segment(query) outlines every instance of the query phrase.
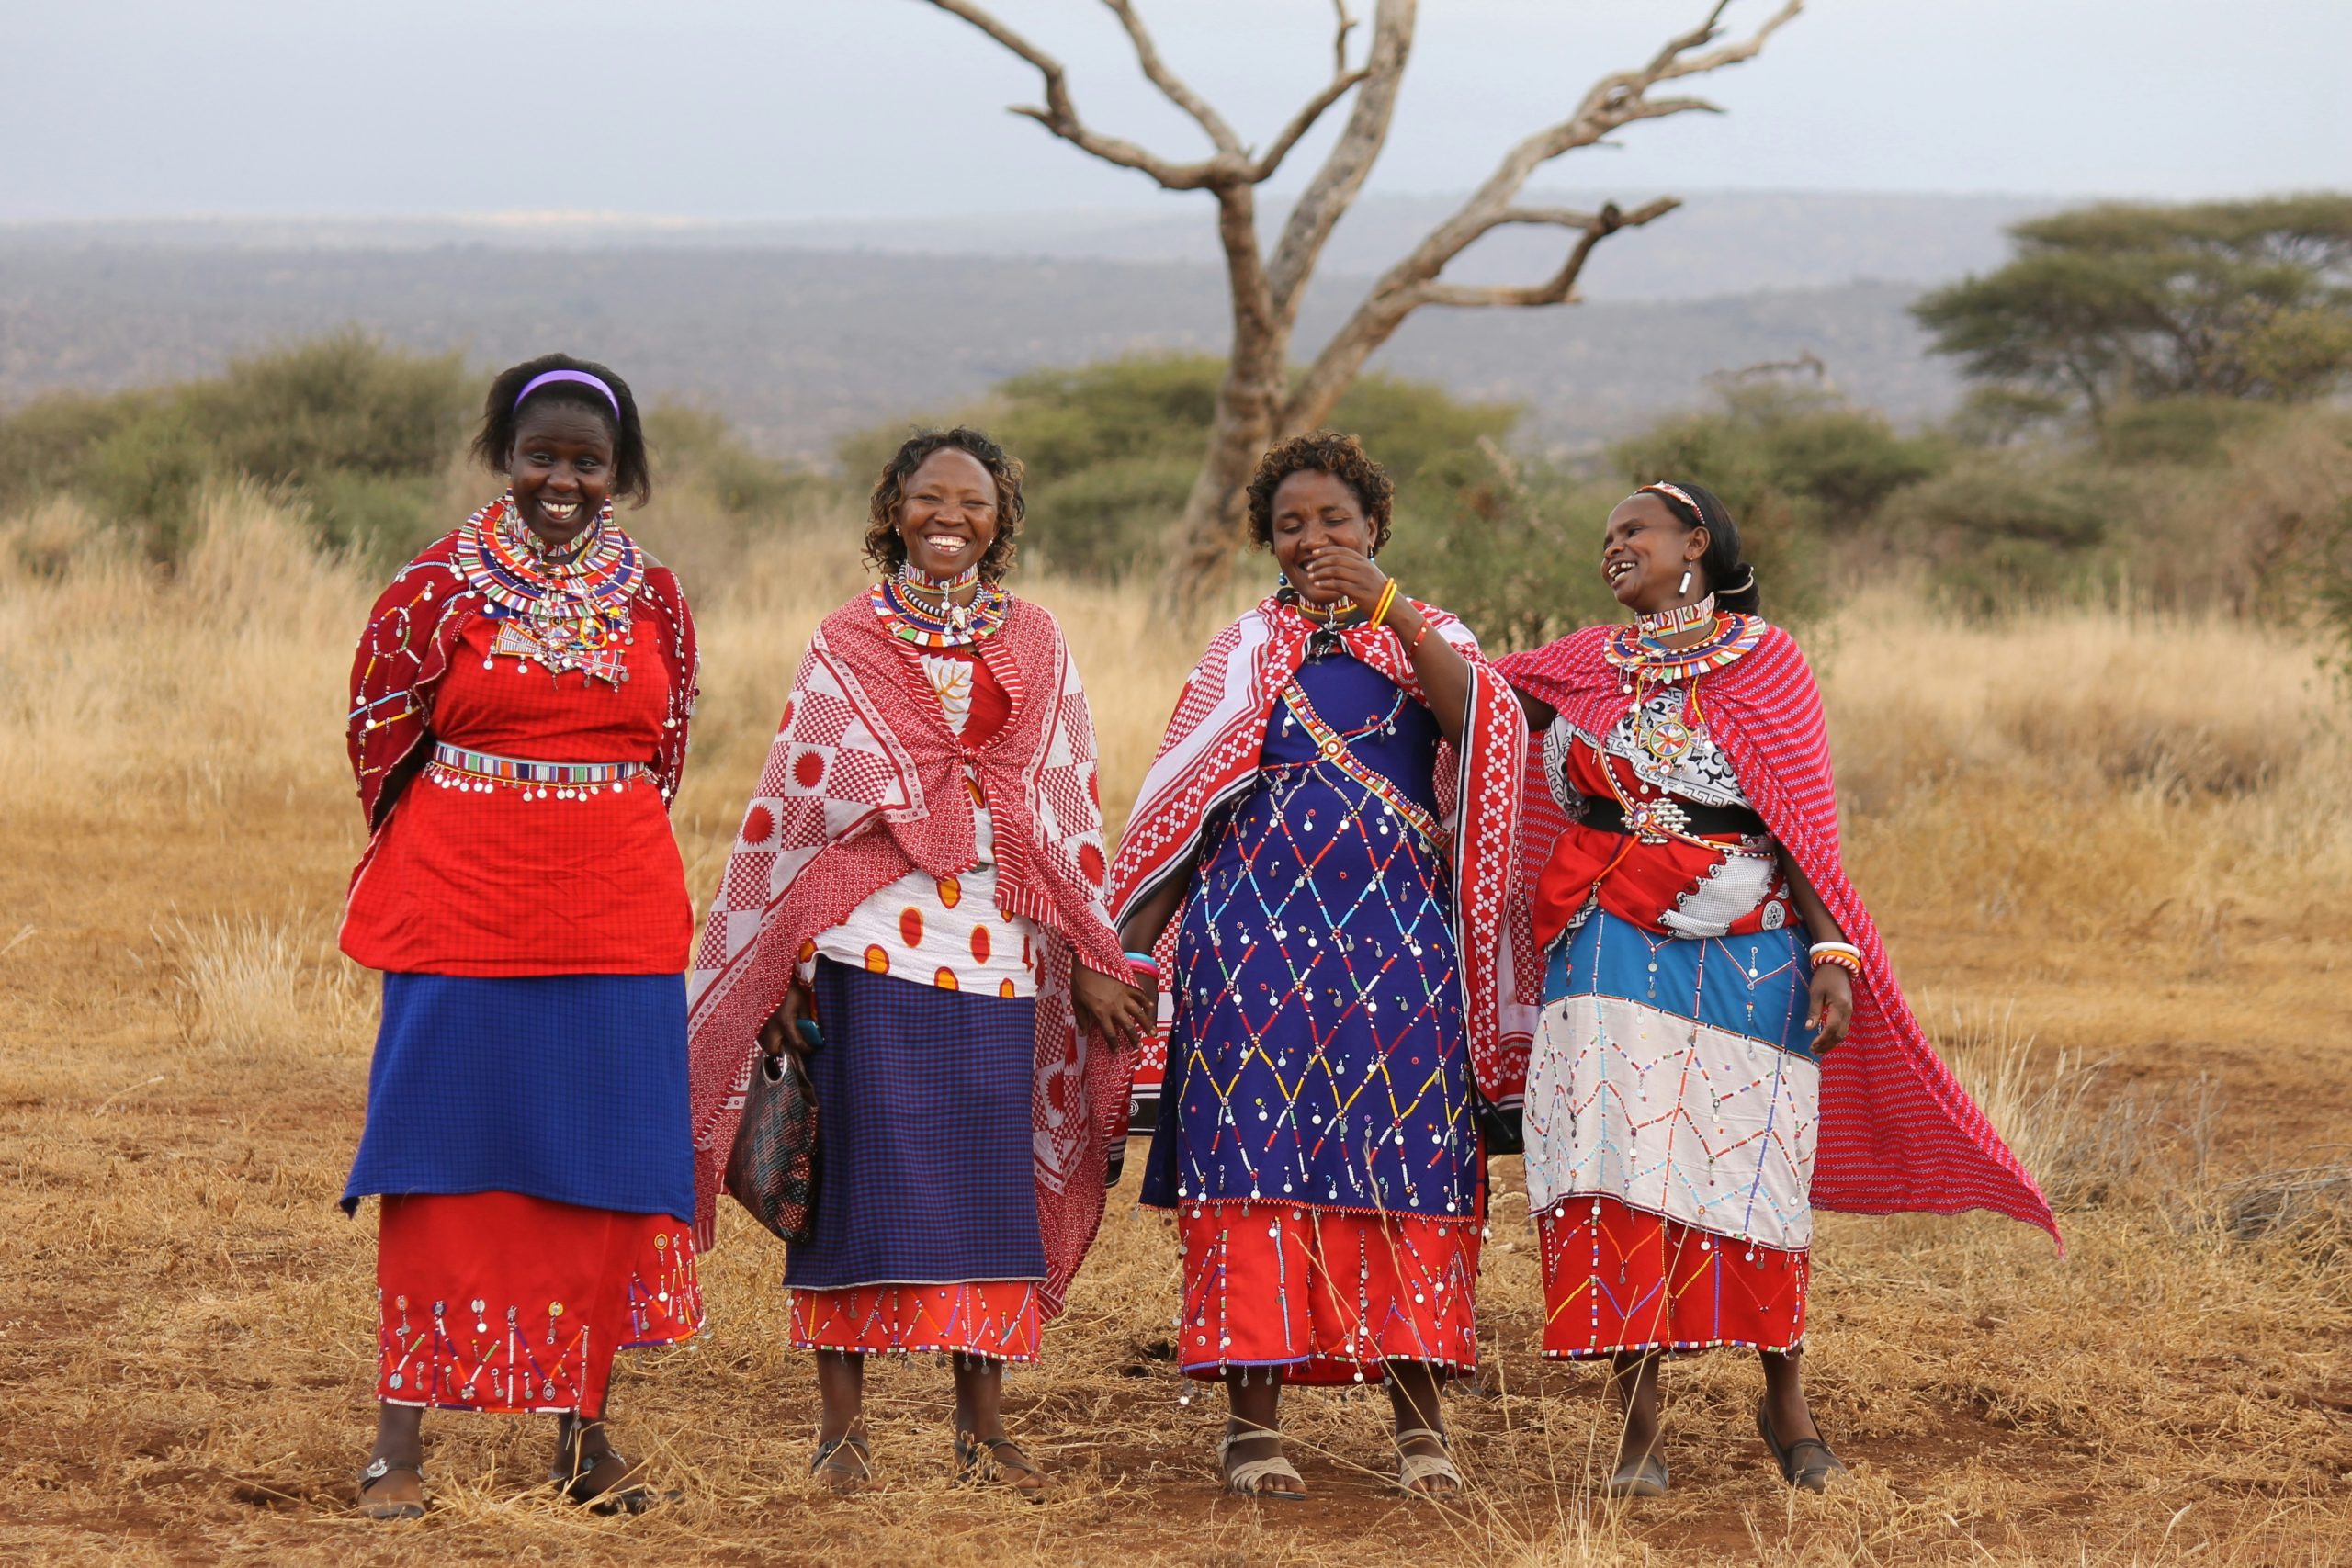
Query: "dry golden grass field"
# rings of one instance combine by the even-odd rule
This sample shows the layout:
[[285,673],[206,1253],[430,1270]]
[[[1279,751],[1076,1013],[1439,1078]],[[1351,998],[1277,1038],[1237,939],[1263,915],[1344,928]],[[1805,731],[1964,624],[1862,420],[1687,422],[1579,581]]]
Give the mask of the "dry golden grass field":
[[[1865,594],[1815,633],[1847,796],[1851,859],[1919,1009],[2059,1203],[2071,1251],[2006,1220],[1828,1217],[1819,1243],[1810,1377],[1822,1423],[1857,1473],[1826,1499],[1783,1489],[1751,1429],[1754,1361],[1725,1352],[1668,1368],[1670,1500],[1620,1507],[1591,1495],[1611,1441],[1596,1374],[1536,1359],[1540,1297],[1512,1162],[1497,1165],[1498,1217],[1482,1290],[1486,1369],[1449,1406],[1474,1485],[1449,1506],[1386,1491],[1383,1401],[1295,1394],[1288,1413],[1315,1501],[1291,1509],[1223,1500],[1212,1479],[1219,1401],[1183,1402],[1163,1343],[1173,1295],[1171,1236],[1123,1191],[1043,1364],[1010,1377],[1014,1427],[1058,1472],[1042,1508],[948,1486],[946,1373],[927,1361],[877,1368],[873,1415],[884,1491],[834,1501],[804,1479],[816,1402],[808,1360],[786,1348],[778,1250],[731,1211],[706,1274],[712,1330],[700,1345],[624,1366],[615,1427],[685,1495],[637,1519],[591,1519],[540,1493],[546,1424],[441,1415],[427,1423],[436,1507],[421,1524],[371,1527],[345,1506],[371,1424],[373,1224],[334,1207],[360,1125],[375,992],[332,944],[345,876],[361,840],[339,734],[347,651],[374,584],[305,548],[296,522],[252,493],[216,496],[182,571],[167,582],[61,503],[0,530],[0,1559],[45,1562],[510,1562],[1340,1564],[2338,1564],[2352,1562],[2352,743],[2312,650],[2285,630],[2103,612],[2060,612],[1990,627],[1942,620],[1903,593]],[[707,684],[677,825],[698,892],[713,879],[807,629],[858,580],[844,521],[817,544],[771,540],[698,579]],[[1030,581],[1069,628],[1096,702],[1114,807],[1129,797],[1193,649],[1138,593]]]

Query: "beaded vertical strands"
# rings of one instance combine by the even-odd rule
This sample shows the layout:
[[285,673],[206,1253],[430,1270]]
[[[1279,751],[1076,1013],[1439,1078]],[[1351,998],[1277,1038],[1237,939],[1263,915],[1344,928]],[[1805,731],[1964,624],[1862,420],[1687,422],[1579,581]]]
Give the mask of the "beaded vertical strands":
[[521,524],[510,493],[469,519],[457,544],[453,562],[501,625],[484,668],[494,668],[497,657],[514,657],[521,673],[535,660],[554,674],[575,670],[614,686],[628,678],[625,647],[631,641],[632,602],[645,581],[644,559],[633,539],[610,526],[611,508],[608,501],[570,558],[550,560],[542,544]]

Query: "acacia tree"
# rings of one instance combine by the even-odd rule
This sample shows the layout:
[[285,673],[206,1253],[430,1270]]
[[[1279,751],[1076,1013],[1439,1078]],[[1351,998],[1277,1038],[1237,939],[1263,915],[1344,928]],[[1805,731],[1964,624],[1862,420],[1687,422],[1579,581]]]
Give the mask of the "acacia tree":
[[2352,377],[2352,197],[2320,194],[2174,206],[2109,203],[2028,220],[2010,228],[2018,255],[2002,268],[1929,293],[1912,308],[1940,354],[1958,356],[1968,375],[1993,389],[2046,394],[2103,429],[2112,411],[2125,402],[2187,397],[2293,401],[2325,396]]
[[[1516,143],[1464,202],[1375,281],[1341,326],[1295,376],[1293,338],[1303,297],[1332,230],[1356,199],[1384,147],[1417,26],[1417,0],[1376,0],[1363,59],[1351,64],[1355,20],[1338,0],[1333,73],[1260,151],[1245,141],[1224,116],[1168,66],[1132,0],[1102,0],[1125,32],[1145,78],[1199,127],[1211,146],[1205,157],[1171,159],[1093,128],[1080,117],[1063,63],[972,0],[927,0],[972,26],[1040,72],[1044,103],[1012,108],[1092,157],[1141,173],[1170,191],[1206,191],[1214,199],[1232,309],[1231,343],[1208,446],[1183,512],[1184,547],[1170,564],[1170,586],[1181,602],[1193,603],[1228,573],[1241,525],[1241,488],[1267,446],[1322,423],[1375,351],[1420,307],[1532,308],[1576,302],[1577,278],[1595,247],[1612,233],[1650,223],[1680,204],[1665,196],[1627,210],[1611,203],[1592,211],[1519,204],[1534,171],[1636,121],[1719,108],[1699,96],[1651,95],[1659,85],[1747,62],[1802,8],[1802,0],[1787,0],[1747,38],[1726,41],[1721,20],[1730,0],[1716,0],[1700,24],[1669,39],[1643,64],[1600,77],[1566,117]],[[1548,278],[1523,285],[1470,285],[1445,280],[1446,267],[1484,235],[1505,225],[1553,225],[1570,234],[1562,264]],[[1352,106],[1334,145],[1291,208],[1270,252],[1261,242],[1257,194],[1322,117],[1352,94]]]

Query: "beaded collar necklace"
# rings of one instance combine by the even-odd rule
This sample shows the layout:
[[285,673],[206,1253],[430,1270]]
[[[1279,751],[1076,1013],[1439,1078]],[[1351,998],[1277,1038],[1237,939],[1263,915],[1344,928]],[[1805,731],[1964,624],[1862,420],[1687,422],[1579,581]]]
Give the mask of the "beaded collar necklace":
[[632,601],[645,584],[644,557],[631,537],[611,525],[612,506],[606,502],[570,558],[550,560],[544,544],[522,524],[511,491],[469,517],[457,542],[453,562],[471,588],[490,603],[489,615],[502,623],[493,653],[539,660],[554,672],[577,669],[616,684],[627,675],[621,646],[628,641]]
[[1726,612],[1719,615],[1716,628],[1700,642],[1681,648],[1667,647],[1634,625],[1614,627],[1603,650],[1607,662],[1621,671],[1621,694],[1635,694],[1637,685],[1666,683],[1687,679],[1730,664],[1760,643],[1767,624],[1758,616]]
[[[882,579],[869,593],[869,602],[888,634],[917,646],[934,649],[967,646],[994,634],[1005,625],[1012,597],[1000,585],[981,584],[969,604],[958,604],[947,595],[969,582],[978,581],[977,570],[944,582],[902,568],[898,577]],[[907,591],[910,588],[941,592],[942,604],[935,608],[923,604]]]
[[1644,637],[1662,637],[1688,630],[1713,617],[1715,614],[1715,598],[1712,592],[1692,604],[1637,615],[1634,626]]

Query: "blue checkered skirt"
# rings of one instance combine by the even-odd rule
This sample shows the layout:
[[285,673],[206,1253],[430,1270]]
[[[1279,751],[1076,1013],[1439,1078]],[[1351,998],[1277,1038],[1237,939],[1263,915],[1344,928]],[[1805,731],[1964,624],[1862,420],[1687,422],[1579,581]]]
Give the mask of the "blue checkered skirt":
[[1031,1100],[1035,1069],[1035,999],[977,996],[869,973],[820,958],[813,986],[824,1043],[808,1060],[820,1110],[818,1190],[812,1239],[788,1252],[784,1283],[798,1290],[835,1290],[872,1284],[1043,1280],[1046,1271],[1035,1198]]

